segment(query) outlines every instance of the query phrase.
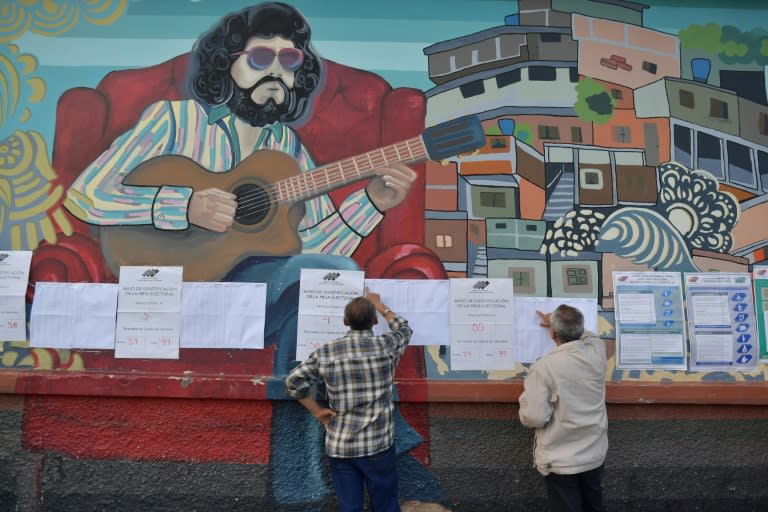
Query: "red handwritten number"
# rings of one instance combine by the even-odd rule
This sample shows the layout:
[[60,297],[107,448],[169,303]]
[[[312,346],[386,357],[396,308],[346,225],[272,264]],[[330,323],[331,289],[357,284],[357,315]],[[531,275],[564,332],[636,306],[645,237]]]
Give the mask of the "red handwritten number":
[[477,333],[485,331],[484,330],[484,326],[482,323],[478,323],[476,324],[472,324],[472,328],[473,332]]
[[501,350],[499,351],[498,352],[499,358],[506,358],[507,356],[507,351],[505,350]]
[[466,358],[471,358],[472,356],[472,352],[470,351],[464,351],[461,355]]
[[311,348],[316,349],[320,347],[320,343],[318,342],[310,342],[310,344]]
[[149,312],[144,312],[146,313],[143,313],[144,320],[150,320],[150,316],[151,316]]
[[171,339],[166,337],[164,337],[160,339],[160,343],[163,345],[170,345],[171,343]]
[[18,328],[18,322],[16,321],[8,321],[7,324],[7,328],[11,328],[13,329]]
[[138,339],[134,337],[130,337],[128,338],[127,339],[127,345],[131,346],[132,345],[137,345],[138,343]]

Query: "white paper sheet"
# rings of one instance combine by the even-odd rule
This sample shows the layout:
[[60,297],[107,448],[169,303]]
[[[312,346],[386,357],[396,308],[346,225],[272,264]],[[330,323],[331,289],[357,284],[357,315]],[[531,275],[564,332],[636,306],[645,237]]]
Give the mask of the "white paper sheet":
[[184,282],[182,295],[180,348],[215,348],[254,349],[264,348],[264,336],[266,295],[267,285],[262,283],[208,282]]
[[179,330],[180,314],[175,312],[154,312],[132,312],[118,313],[116,327],[115,357],[132,358],[179,359]]
[[[383,303],[387,305],[392,311],[408,320],[410,327],[414,330],[410,345],[414,346],[423,345],[447,345],[450,339],[449,290],[448,280],[406,280],[366,279],[365,284],[371,292],[379,293]],[[374,334],[382,334],[390,330],[384,317],[379,316],[378,323],[374,329]]]
[[35,295],[30,316],[30,346],[50,348],[113,349],[115,341],[115,329],[118,287],[114,284],[94,283],[77,283],[37,282],[35,289]]
[[183,271],[182,267],[153,267],[123,266],[120,270],[117,313],[117,324],[115,342],[115,358],[147,358],[178,359],[179,355],[181,316],[182,277]]
[[512,279],[487,278],[489,279],[450,279],[449,284],[450,308],[450,366],[452,370],[510,370],[515,368],[515,322],[513,306],[513,283]]
[[348,332],[348,327],[343,325],[343,314],[345,306],[351,299],[364,294],[364,272],[360,271],[316,269],[302,269],[300,281],[299,312],[298,316],[296,360],[303,360],[319,346],[342,336]]
[[598,328],[597,299],[584,298],[522,297],[514,297],[516,335],[515,352],[516,361],[530,363],[554,349],[556,346],[550,337],[549,330],[540,326],[540,318],[535,312],[550,313],[560,305],[565,304],[580,310],[584,316],[585,329],[597,334]]
[[0,251],[0,339],[8,341],[25,341],[27,336],[26,327],[26,309],[25,296],[28,284],[32,251]]

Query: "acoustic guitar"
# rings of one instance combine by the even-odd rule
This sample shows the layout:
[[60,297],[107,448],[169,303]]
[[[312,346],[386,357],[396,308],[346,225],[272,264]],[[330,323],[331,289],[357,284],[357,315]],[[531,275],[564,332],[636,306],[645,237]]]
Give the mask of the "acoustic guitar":
[[222,278],[241,261],[252,256],[284,256],[298,254],[303,250],[297,228],[305,212],[305,201],[345,185],[374,176],[374,169],[396,162],[412,165],[429,159],[440,160],[455,155],[472,152],[485,144],[485,136],[479,119],[474,116],[465,116],[428,129],[420,136],[304,172],[290,155],[276,150],[260,150],[249,156],[233,169],[224,173],[212,173],[187,157],[170,155],[153,158],[139,165],[125,177],[123,184],[134,186],[181,186],[198,190],[218,188],[232,193],[238,198],[234,224],[225,232],[221,233],[190,225],[188,229],[177,231],[155,229],[152,225],[130,225],[102,226],[100,232],[102,251],[108,265],[116,276],[123,265],[183,265],[185,281],[216,281]]

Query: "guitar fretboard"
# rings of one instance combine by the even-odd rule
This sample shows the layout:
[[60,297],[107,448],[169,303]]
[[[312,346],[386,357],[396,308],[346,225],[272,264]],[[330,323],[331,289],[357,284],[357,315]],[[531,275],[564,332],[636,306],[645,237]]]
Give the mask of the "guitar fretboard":
[[421,136],[414,138],[333,163],[325,165],[299,175],[279,181],[273,185],[277,200],[292,202],[303,200],[325,193],[347,184],[372,176],[374,169],[386,166],[394,162],[409,164],[421,162],[430,158]]

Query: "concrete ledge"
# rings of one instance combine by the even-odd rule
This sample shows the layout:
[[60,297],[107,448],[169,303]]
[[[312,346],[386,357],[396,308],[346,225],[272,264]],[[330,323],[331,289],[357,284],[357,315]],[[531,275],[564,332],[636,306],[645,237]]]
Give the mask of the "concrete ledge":
[[[0,370],[0,393],[12,394],[138,397],[244,399],[266,400],[266,384],[282,380],[270,375],[227,375],[192,372],[172,373],[147,373],[132,371],[85,371],[79,372],[24,370]],[[701,404],[768,405],[768,382],[623,382],[607,382],[607,402],[618,404]],[[515,403],[523,389],[522,379],[491,381],[432,380],[420,378],[398,378],[398,398],[404,402],[454,402]]]

